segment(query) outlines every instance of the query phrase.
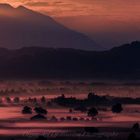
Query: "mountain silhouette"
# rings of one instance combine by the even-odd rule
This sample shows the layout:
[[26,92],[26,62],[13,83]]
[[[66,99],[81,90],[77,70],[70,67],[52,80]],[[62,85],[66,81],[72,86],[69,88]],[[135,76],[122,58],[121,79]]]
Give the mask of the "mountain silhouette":
[[110,50],[106,51],[88,51],[72,49],[64,48],[60,48],[56,49],[52,48],[36,47],[29,47],[13,50],[2,48],[0,50],[0,77],[3,78],[60,78],[73,78],[71,79],[78,78],[117,78],[121,79],[123,78],[132,79],[132,78],[136,79],[140,79],[140,42],[136,41],[130,44],[126,44],[119,47],[116,47]]
[[98,49],[96,43],[91,39],[81,33],[71,30],[58,23],[53,19],[50,17],[37,12],[31,10],[23,6],[18,6],[20,7],[15,8],[10,5],[6,4],[0,4],[0,47],[9,48],[11,49],[25,47],[36,46],[40,47],[41,46],[45,47],[60,48],[72,48],[90,50]]

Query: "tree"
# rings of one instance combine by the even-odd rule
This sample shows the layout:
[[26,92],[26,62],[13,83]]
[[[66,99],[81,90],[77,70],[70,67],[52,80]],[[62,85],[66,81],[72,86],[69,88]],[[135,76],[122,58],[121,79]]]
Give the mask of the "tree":
[[15,97],[13,101],[15,102],[13,103],[19,103],[20,101],[19,97]]
[[98,115],[98,110],[97,109],[93,107],[94,108],[90,108],[88,111],[88,115],[89,117],[93,117],[97,115]]
[[46,103],[46,99],[43,95],[43,97],[41,97],[41,103],[45,104]]
[[95,97],[95,93],[91,93],[91,91],[88,95],[88,100],[93,99]]
[[84,106],[79,106],[75,108],[74,109],[74,110],[83,112],[87,112],[87,108]]
[[2,102],[2,98],[0,98],[0,104],[2,104],[3,100]]
[[140,130],[139,129],[139,123],[135,123],[132,128],[134,131]]
[[47,119],[44,115],[40,114],[38,114],[30,118],[32,120],[46,120]]
[[66,118],[62,117],[61,116],[60,121],[65,121],[65,119]]
[[52,116],[51,119],[51,121],[58,121],[58,119],[54,116]]
[[61,98],[65,98],[65,95],[63,94],[62,93]]
[[35,107],[34,109],[36,113],[41,114],[47,114],[49,112],[41,107]]
[[36,104],[37,104],[38,100],[37,102],[37,98],[33,98],[33,103]]
[[26,106],[25,106],[22,111],[23,114],[32,114],[32,109],[30,107]]
[[115,113],[121,113],[123,110],[122,105],[119,103],[118,103],[112,106],[112,112]]
[[7,103],[11,103],[11,98],[10,97],[6,97],[6,101]]
[[71,116],[67,116],[66,119],[66,120],[71,121],[72,119],[72,117]]
[[69,113],[73,113],[73,109],[69,109]]

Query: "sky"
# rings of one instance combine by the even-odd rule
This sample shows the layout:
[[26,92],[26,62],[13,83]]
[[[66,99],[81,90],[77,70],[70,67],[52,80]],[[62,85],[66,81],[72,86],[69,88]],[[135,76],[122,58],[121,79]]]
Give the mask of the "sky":
[[136,40],[140,40],[139,35],[140,37],[140,4],[140,0],[0,0],[1,3],[8,3],[15,7],[20,6],[18,5],[23,5],[30,9],[38,11],[42,13],[50,16],[54,18],[61,23],[68,27],[83,33],[87,35],[92,38],[96,42],[103,45],[103,47],[107,48],[109,47],[116,46]]
[[68,16],[90,15],[102,15],[107,16],[105,15],[114,16],[123,16],[124,18],[132,16],[136,16],[140,15],[140,0],[0,0],[1,3],[9,3],[13,5],[14,6],[23,5],[29,7],[29,8],[37,10],[43,13],[49,14],[49,15],[57,17]]

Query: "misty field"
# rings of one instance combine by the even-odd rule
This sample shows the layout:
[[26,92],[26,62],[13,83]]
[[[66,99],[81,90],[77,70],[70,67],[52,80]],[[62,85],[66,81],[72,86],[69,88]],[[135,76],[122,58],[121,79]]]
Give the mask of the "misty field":
[[[69,107],[61,106],[57,104],[50,104],[51,100],[61,95],[65,95],[67,97],[75,97],[79,99],[83,99],[87,97],[89,92],[93,92],[100,96],[121,97],[127,97],[136,98],[140,96],[139,94],[140,90],[139,83],[113,82],[115,81],[107,82],[80,81],[65,81],[37,80],[25,80],[20,81],[14,80],[8,81],[0,81],[0,137],[7,137],[7,135],[10,137],[27,137],[33,139],[39,135],[53,138],[60,137],[67,137],[65,138],[76,137],[74,138],[82,137],[87,139],[109,137],[115,139],[122,137],[122,136],[126,138],[132,131],[133,124],[140,122],[140,104],[124,104],[122,113],[116,114],[111,111],[111,106],[95,106],[98,110],[98,115],[93,118],[89,117],[86,112],[83,112],[76,110],[71,111]],[[31,117],[35,116],[36,112],[34,111],[30,114],[23,114],[22,110],[25,105],[31,106],[32,110],[35,106],[39,106],[43,96],[46,100],[46,104],[41,106],[47,110],[46,118],[45,120],[31,120]],[[85,127],[95,127],[99,129],[99,133],[89,134],[85,133],[84,130]],[[30,100],[30,103],[26,102]]]

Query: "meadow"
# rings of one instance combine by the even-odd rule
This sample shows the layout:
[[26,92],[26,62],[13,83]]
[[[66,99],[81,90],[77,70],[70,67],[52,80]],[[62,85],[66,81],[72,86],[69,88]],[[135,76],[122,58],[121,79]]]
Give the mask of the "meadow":
[[[80,99],[85,99],[90,92],[95,92],[98,96],[121,97],[125,97],[138,98],[140,90],[139,83],[135,83],[115,82],[114,81],[110,83],[109,81],[105,82],[95,81],[97,82],[89,81],[67,81],[37,80],[21,80],[15,80],[7,81],[0,81],[0,136],[5,138],[13,137],[18,139],[22,137],[27,139],[35,139],[37,136],[42,135],[52,139],[57,137],[60,138],[68,138],[72,137],[76,138],[81,136],[87,139],[92,139],[94,136],[97,140],[104,137],[106,138],[110,137],[112,139],[122,138],[127,138],[132,131],[133,124],[140,122],[140,104],[124,104],[122,112],[117,114],[112,112],[111,106],[105,106],[101,105],[95,106],[98,110],[99,113],[96,117],[92,118],[87,115],[87,112],[83,112],[78,110],[74,110],[70,111],[70,108],[66,106],[61,106],[58,104],[50,104],[51,100],[61,95],[65,95],[66,98],[73,97]],[[43,120],[31,120],[31,118],[37,114],[34,110],[35,106],[40,106],[47,110],[47,114],[43,115],[47,118]],[[94,127],[99,129],[99,133],[88,134],[83,129],[87,127]],[[25,114],[21,112],[26,105],[31,107],[33,111],[31,114]],[[45,98],[45,104],[42,105],[42,98]]]

